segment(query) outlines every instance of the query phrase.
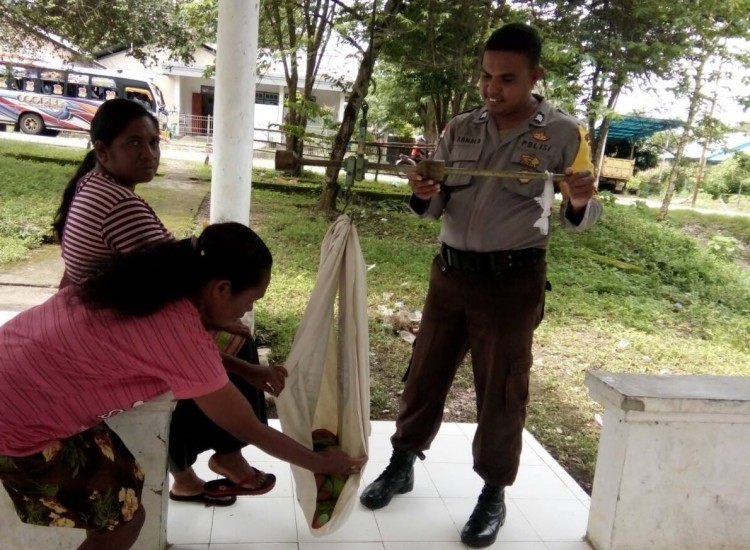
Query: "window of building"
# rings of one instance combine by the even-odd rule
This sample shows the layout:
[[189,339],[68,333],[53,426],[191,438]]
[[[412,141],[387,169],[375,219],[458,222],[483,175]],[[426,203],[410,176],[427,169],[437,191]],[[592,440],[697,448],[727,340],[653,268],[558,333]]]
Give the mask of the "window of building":
[[268,92],[256,91],[255,104],[272,105],[279,105],[279,94],[274,92]]

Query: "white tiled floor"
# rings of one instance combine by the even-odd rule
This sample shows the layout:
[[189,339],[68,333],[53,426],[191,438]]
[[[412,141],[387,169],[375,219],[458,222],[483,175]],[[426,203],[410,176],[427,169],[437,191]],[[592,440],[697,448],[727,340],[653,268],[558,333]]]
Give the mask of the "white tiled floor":
[[[207,508],[200,505],[170,501],[168,511],[168,537],[172,550],[448,550],[465,548],[460,542],[460,531],[474,507],[483,482],[472,470],[471,441],[476,425],[445,423],[423,462],[416,461],[414,490],[406,495],[398,496],[384,509],[372,512],[358,503],[347,522],[338,532],[324,538],[312,535],[296,502],[289,465],[251,446],[242,451],[253,465],[278,476],[274,491],[262,496],[241,497],[235,505],[224,508]],[[518,479],[506,491],[507,519],[493,548],[512,550],[590,550],[590,546],[584,541],[590,498],[529,433],[524,432],[524,445]],[[363,484],[372,482],[385,467],[391,455],[390,437],[394,430],[394,422],[373,422],[370,443],[370,460],[363,474]],[[205,480],[217,478],[206,466],[210,453],[203,453],[195,469]],[[0,311],[0,324],[11,318],[16,312]],[[278,420],[272,420],[270,424],[279,429]]]
[[[414,490],[406,495],[395,497],[389,506],[377,511],[370,511],[358,503],[348,521],[340,530],[325,538],[312,535],[295,500],[290,469],[287,465],[254,448],[246,448],[245,455],[252,464],[277,475],[277,484],[273,491],[263,496],[241,497],[235,505],[224,508],[208,508],[195,504],[170,502],[168,516],[168,538],[174,550],[448,550],[465,548],[460,542],[460,532],[475,504],[483,483],[471,468],[471,440],[475,425],[448,423],[443,425],[424,462],[417,461]],[[584,540],[590,498],[529,433],[524,433],[524,448],[517,482],[506,491],[507,519],[493,548],[512,550],[591,550]],[[394,429],[394,422],[373,422],[370,443],[370,460],[363,475],[364,483],[372,482],[386,465],[391,453],[390,436]],[[216,477],[207,467],[208,453],[203,455],[195,468],[206,480]],[[278,428],[278,421],[272,420],[272,425]]]

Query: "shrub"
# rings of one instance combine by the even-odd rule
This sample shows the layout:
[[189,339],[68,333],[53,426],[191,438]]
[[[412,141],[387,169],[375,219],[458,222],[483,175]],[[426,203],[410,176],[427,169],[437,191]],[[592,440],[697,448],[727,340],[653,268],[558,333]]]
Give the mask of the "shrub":
[[628,183],[628,188],[637,190],[639,196],[648,197],[661,195],[664,188],[664,174],[657,168],[652,169],[644,170],[637,173]]
[[744,195],[750,195],[750,155],[740,152],[738,152],[730,158],[708,169],[706,175],[703,185],[706,192],[716,199],[723,195],[741,193]]

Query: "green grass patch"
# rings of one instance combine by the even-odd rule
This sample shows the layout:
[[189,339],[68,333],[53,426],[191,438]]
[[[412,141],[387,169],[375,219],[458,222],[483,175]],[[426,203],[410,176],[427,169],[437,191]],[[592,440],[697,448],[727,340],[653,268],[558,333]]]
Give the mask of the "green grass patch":
[[76,168],[67,163],[60,163],[61,158],[70,161],[77,155],[80,161],[86,151],[74,151],[60,147],[39,147],[24,143],[0,142],[0,194],[0,264],[24,258],[27,251],[38,247],[52,239],[51,223],[66,184]]
[[[588,491],[593,478],[599,430],[594,418],[600,408],[588,398],[583,380],[586,369],[598,369],[619,372],[736,375],[750,375],[750,278],[747,270],[703,246],[701,241],[720,231],[747,244],[748,219],[694,215],[671,216],[668,223],[657,223],[657,212],[640,206],[606,205],[603,219],[594,229],[581,233],[567,232],[555,224],[548,261],[553,291],[547,294],[546,318],[537,332],[528,428]],[[395,419],[401,380],[412,349],[381,320],[378,307],[421,309],[426,291],[429,262],[438,249],[439,222],[424,220],[356,194],[347,211],[356,223],[368,272],[372,388],[371,401],[373,418]],[[254,187],[251,222],[267,241],[275,256],[274,277],[266,298],[256,307],[258,327],[265,342],[274,349],[274,361],[283,362],[314,281],[320,246],[329,222],[313,210],[318,193],[292,193]],[[473,410],[472,387],[468,363],[460,368],[446,408],[464,413],[460,420],[476,421],[465,412]],[[625,262],[638,270],[617,268],[609,260]]]
[[[51,224],[61,200],[63,191],[86,153],[86,149],[0,141],[0,212],[0,264],[20,260],[26,257],[29,251],[53,240]],[[138,186],[136,191],[151,205],[167,228],[179,237],[192,233],[195,228],[197,210],[209,188],[208,182],[189,180],[195,173],[197,167],[190,165],[188,174],[183,172],[182,163],[168,160],[162,162],[159,172],[153,182]]]

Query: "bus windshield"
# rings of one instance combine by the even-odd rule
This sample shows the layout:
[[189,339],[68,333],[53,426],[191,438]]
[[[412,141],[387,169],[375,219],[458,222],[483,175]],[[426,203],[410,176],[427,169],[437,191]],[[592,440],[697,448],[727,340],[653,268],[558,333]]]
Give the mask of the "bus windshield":
[[48,130],[57,131],[89,132],[91,119],[102,102],[118,97],[126,98],[140,103],[158,119],[161,130],[166,128],[167,112],[162,93],[149,77],[131,73],[73,66],[53,66],[37,61],[6,58],[0,53],[0,124],[14,124],[19,131],[30,134],[40,134]]

